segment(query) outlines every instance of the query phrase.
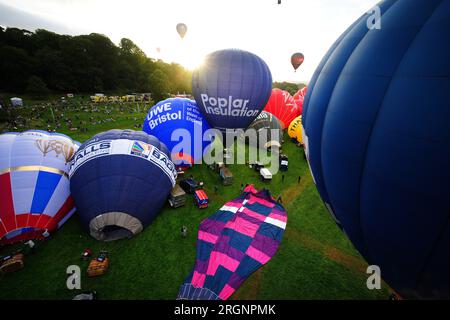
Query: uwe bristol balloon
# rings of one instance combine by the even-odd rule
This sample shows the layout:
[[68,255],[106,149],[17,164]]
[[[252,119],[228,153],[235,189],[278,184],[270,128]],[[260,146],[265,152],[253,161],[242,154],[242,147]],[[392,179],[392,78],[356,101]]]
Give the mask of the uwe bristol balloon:
[[367,29],[368,14],[363,15],[337,40],[320,63],[310,83],[303,110],[304,140],[311,170],[318,189],[327,207],[356,247],[371,265],[379,265],[382,278],[405,298],[450,298],[450,74],[450,0],[388,0],[380,3],[381,29]]
[[261,58],[250,52],[234,49],[227,49],[214,52],[206,56],[205,60],[202,66],[194,71],[193,75],[192,86],[193,93],[199,107],[211,126],[222,131],[229,129],[246,129],[262,110],[270,96],[272,83],[271,73],[267,65]]
[[201,163],[203,153],[211,142],[209,137],[204,137],[205,133],[210,127],[206,120],[200,111],[195,101],[184,98],[171,98],[159,102],[154,106],[150,108],[143,124],[143,131],[155,136],[168,147],[172,160],[176,166],[183,168],[191,166],[195,163]]

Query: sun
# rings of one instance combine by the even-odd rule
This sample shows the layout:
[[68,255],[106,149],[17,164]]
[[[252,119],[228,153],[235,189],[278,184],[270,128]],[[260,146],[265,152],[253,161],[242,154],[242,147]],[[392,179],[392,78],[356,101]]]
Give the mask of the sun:
[[180,60],[179,62],[182,66],[191,71],[197,68],[202,65],[204,59],[204,55],[197,53],[199,52],[192,51],[190,52],[186,50],[182,56],[181,55]]

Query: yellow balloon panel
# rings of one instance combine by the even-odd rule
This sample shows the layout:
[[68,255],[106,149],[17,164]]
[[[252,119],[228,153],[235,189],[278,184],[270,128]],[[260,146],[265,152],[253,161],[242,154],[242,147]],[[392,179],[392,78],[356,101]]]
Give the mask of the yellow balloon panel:
[[290,124],[288,128],[288,134],[290,138],[295,139],[300,143],[303,143],[302,134],[302,129],[301,116],[295,118]]

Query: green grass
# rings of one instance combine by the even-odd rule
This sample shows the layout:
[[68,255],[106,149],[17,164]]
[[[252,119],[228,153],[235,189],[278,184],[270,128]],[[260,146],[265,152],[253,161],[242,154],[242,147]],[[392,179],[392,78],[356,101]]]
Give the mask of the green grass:
[[[192,268],[195,260],[197,231],[201,221],[213,213],[226,202],[239,195],[241,183],[254,183],[258,188],[267,187],[275,197],[281,194],[288,214],[287,228],[278,252],[269,263],[256,272],[237,290],[231,299],[387,299],[390,290],[384,283],[381,290],[368,290],[366,286],[366,263],[335,224],[322,203],[313,182],[301,150],[287,139],[282,149],[289,157],[289,169],[283,183],[281,173],[275,175],[272,182],[264,183],[260,181],[256,172],[244,165],[229,165],[235,177],[233,186],[221,186],[218,175],[204,165],[197,165],[187,172],[203,182],[210,199],[210,206],[206,209],[198,209],[190,196],[185,207],[173,209],[166,205],[155,221],[140,234],[133,238],[104,244],[91,238],[82,227],[76,214],[50,240],[39,244],[36,253],[26,257],[26,267],[21,271],[0,277],[0,299],[70,299],[77,293],[66,288],[66,268],[70,265],[79,265],[82,270],[82,290],[97,290],[100,299],[176,299],[179,287]],[[131,104],[122,106],[116,105],[111,106],[99,105],[97,113],[86,113],[78,109],[87,102],[77,101],[64,108],[56,104],[52,107],[57,114],[65,113],[65,117],[75,117],[76,113],[82,121],[88,121],[91,116],[101,120],[114,118],[116,122],[107,122],[96,125],[89,125],[89,132],[70,131],[64,124],[58,131],[67,134],[79,141],[83,141],[98,132],[114,128],[132,128],[135,123],[141,124],[147,107]],[[81,260],[81,254],[85,248],[91,248],[95,254],[105,248],[111,256],[111,265],[106,275],[96,278],[88,278],[85,274],[88,262]],[[41,114],[39,118],[27,122],[20,130],[45,125],[47,120],[52,119],[49,105],[39,107],[16,110],[17,115],[30,118],[37,109]],[[188,226],[188,236],[183,239],[180,234],[181,225]],[[14,248],[6,247],[1,250],[0,254],[6,254]],[[7,130],[6,124],[0,124],[0,130]],[[297,184],[298,175],[302,176],[301,184]],[[214,192],[214,185],[218,185],[218,193]],[[107,109],[113,112],[109,115],[104,114]]]

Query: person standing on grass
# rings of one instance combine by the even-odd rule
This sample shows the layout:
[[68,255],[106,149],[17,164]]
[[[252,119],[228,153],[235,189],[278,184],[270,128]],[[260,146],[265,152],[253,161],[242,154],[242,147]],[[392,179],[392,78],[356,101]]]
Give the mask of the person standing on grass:
[[186,238],[187,234],[187,228],[186,226],[182,226],[181,230],[181,234],[183,238]]
[[31,254],[34,254],[35,252],[35,243],[31,240],[28,241],[24,244],[27,245],[29,247]]
[[298,176],[298,184],[299,184],[301,180],[301,176]]
[[282,198],[281,194],[280,194],[277,199],[277,202],[280,204],[282,204]]

